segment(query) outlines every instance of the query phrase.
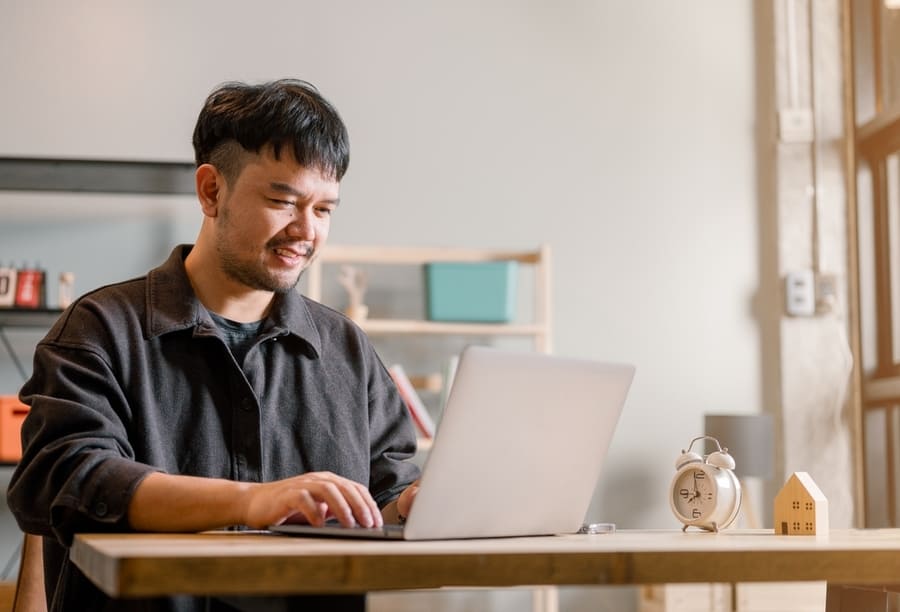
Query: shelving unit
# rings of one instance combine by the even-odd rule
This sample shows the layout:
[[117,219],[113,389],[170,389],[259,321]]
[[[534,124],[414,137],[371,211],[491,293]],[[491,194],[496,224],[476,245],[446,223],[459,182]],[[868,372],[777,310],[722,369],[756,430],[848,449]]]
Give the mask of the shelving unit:
[[[161,161],[0,157],[0,191],[35,191],[46,192],[151,194],[162,195],[193,194],[195,163],[186,161]],[[20,374],[24,376],[24,369],[14,352],[5,332],[7,328],[50,328],[62,311],[50,308],[36,309],[11,309],[1,308],[0,313],[0,340],[11,357]]]
[[359,322],[364,331],[372,335],[391,334],[521,336],[534,338],[535,350],[548,353],[552,351],[550,246],[546,244],[535,250],[478,249],[455,247],[402,247],[329,245],[307,271],[308,282],[307,296],[320,302],[323,292],[323,265],[330,264],[419,265],[435,262],[468,262],[513,261],[534,267],[535,278],[534,293],[534,321],[526,323],[470,323],[439,322],[422,319],[389,319],[367,318]]
[[[182,195],[195,193],[194,184],[195,163],[187,161],[120,160],[12,157],[0,157],[0,191],[35,191],[44,192]],[[36,309],[11,309],[1,308],[0,313],[0,340],[22,377],[25,371],[5,333],[7,328],[50,328],[62,311],[50,308]]]

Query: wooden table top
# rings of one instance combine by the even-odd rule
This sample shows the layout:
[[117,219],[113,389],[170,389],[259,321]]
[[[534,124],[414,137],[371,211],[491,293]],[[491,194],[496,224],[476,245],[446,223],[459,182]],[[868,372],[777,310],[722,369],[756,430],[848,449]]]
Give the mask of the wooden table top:
[[75,537],[71,556],[74,563],[105,592],[112,596],[148,596],[168,594],[236,594],[339,593],[452,586],[587,585],[617,585],[691,582],[824,581],[842,584],[894,584],[900,581],[900,529],[881,530],[833,530],[826,536],[775,536],[772,530],[729,530],[716,534],[697,531],[620,530],[613,534],[413,542],[348,540],[283,536],[260,532],[208,532],[200,534],[82,534]]

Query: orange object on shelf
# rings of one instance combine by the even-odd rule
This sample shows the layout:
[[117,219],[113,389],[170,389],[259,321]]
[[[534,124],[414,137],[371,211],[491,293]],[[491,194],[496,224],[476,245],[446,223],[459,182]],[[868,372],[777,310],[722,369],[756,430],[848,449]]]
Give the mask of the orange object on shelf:
[[13,395],[0,396],[0,462],[17,462],[21,459],[22,451],[20,432],[22,424],[29,411],[29,407],[21,402]]

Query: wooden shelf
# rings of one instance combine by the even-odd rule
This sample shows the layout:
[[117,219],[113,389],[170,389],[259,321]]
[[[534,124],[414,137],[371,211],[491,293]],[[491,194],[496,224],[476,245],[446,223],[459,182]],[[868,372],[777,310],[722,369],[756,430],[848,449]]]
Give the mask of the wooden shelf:
[[544,333],[544,327],[537,324],[473,323],[439,322],[420,320],[396,319],[367,319],[358,323],[369,334],[423,334],[446,335],[450,334],[467,335],[527,335],[532,336]]
[[54,324],[63,311],[59,309],[46,308],[40,309],[0,308],[0,328],[7,327],[34,328],[49,328]]
[[356,263],[360,262],[378,264],[418,264],[430,262],[472,262],[495,261],[515,261],[528,264],[538,264],[546,254],[539,250],[519,250],[479,249],[452,247],[428,247],[328,245],[322,256],[325,263]]

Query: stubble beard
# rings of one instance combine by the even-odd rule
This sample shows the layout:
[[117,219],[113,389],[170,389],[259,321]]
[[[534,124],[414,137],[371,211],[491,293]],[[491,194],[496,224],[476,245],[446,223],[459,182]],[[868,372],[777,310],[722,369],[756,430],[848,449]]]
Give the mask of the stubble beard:
[[[297,273],[293,280],[286,280],[270,272],[262,262],[243,260],[235,253],[226,247],[223,242],[219,242],[217,248],[223,272],[230,278],[252,289],[284,294],[295,289],[299,282],[304,272],[315,257],[315,250],[311,248],[306,255],[306,263]],[[267,253],[273,245],[267,244],[265,248]]]

